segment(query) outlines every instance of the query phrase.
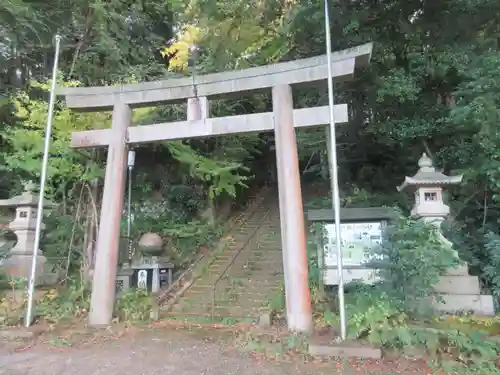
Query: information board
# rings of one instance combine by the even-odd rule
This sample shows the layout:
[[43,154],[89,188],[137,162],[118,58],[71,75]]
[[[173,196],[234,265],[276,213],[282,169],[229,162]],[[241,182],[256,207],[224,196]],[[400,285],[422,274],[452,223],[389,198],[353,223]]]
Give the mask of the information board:
[[[372,258],[372,250],[381,244],[382,240],[383,222],[361,222],[359,223],[341,223],[341,245],[343,258],[344,274],[343,274],[345,282],[349,282],[357,279],[372,283],[375,279],[375,271],[371,269],[362,267]],[[337,285],[338,281],[337,270],[337,258],[335,228],[335,224],[325,224],[326,238],[326,242],[324,246],[324,264],[326,269],[324,273],[324,283],[327,285]],[[349,269],[349,266],[355,266],[355,269]]]
[[[341,223],[341,243],[344,265],[354,265],[358,266],[367,262],[370,258],[371,249],[381,244],[382,238],[382,222],[366,222],[364,223]],[[335,224],[325,224],[327,242],[325,245],[325,264],[329,266],[334,266],[337,264]]]

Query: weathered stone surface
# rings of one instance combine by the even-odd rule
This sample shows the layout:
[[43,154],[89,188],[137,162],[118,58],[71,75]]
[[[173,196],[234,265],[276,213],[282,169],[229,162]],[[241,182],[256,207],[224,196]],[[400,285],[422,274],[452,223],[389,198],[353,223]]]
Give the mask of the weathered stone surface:
[[272,320],[271,313],[269,312],[265,312],[264,314],[263,312],[259,318],[259,319],[258,323],[261,328],[266,328],[271,326],[272,324]]
[[[328,74],[327,55],[313,57],[269,65],[205,75],[197,79],[196,90],[192,83],[192,79],[188,77],[184,78],[127,85],[79,88],[60,88],[57,94],[65,96],[67,106],[74,109],[95,110],[103,110],[110,109],[117,100],[135,107],[170,102],[181,101],[188,98],[208,96],[206,97],[225,95],[232,93],[259,90],[281,84],[298,84],[310,82],[326,81]],[[332,53],[332,64],[333,76],[336,81],[351,79],[356,67],[368,66],[371,56],[373,45],[369,43],[352,48]]]
[[450,275],[446,276],[442,276],[438,284],[434,288],[436,292],[446,294],[451,294],[480,295],[480,288],[479,281],[478,277],[472,276],[453,276]]
[[151,254],[158,254],[163,252],[163,240],[159,234],[155,233],[145,233],[140,239],[138,243],[138,248],[142,253]]
[[485,316],[495,316],[495,310],[492,295],[483,295],[475,294],[477,295],[455,294],[447,294],[441,296],[443,299],[443,303],[436,304],[436,307],[441,311],[451,313],[455,313],[459,311],[472,311],[474,315]]
[[342,342],[338,344],[319,344],[313,343],[309,345],[309,354],[313,356],[329,357],[352,358],[381,359],[382,355],[380,349],[374,348],[357,343],[351,342]]
[[[273,116],[271,112],[229,116],[196,120],[162,123],[137,127],[129,127],[127,131],[128,144],[150,143],[157,141],[214,136],[228,134],[269,131],[273,129]],[[95,147],[107,147],[112,139],[112,129],[99,129],[72,133],[71,146],[76,148]],[[329,121],[329,106],[324,106],[316,107],[295,109],[293,112],[295,128],[300,128],[321,125]],[[348,123],[348,108],[346,104],[339,104],[334,107],[336,124]]]

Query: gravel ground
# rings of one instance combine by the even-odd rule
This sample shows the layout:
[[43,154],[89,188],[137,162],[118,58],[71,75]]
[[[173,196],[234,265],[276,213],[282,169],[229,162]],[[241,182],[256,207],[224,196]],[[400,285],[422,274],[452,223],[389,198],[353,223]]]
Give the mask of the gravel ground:
[[298,370],[291,364],[259,360],[226,345],[218,338],[212,339],[184,331],[167,331],[147,331],[134,334],[128,334],[118,339],[90,344],[81,347],[55,348],[42,343],[24,351],[13,351],[6,348],[0,349],[0,375],[7,375],[109,375],[153,375],[157,374],[196,375],[206,374],[221,375],[237,374],[242,375],[260,375],[311,374],[307,371]]
[[347,361],[337,360],[304,362],[300,356],[270,360],[256,352],[252,353],[245,344],[247,330],[227,330],[178,327],[174,325],[124,330],[122,326],[113,328],[113,332],[102,330],[89,332],[87,329],[77,328],[66,329],[61,332],[44,333],[39,336],[36,345],[30,346],[26,336],[21,337],[18,329],[14,329],[12,336],[0,342],[0,375],[175,375],[346,375],[388,375],[405,374],[426,375],[437,373],[429,369],[423,360],[404,360],[400,358],[380,361]]

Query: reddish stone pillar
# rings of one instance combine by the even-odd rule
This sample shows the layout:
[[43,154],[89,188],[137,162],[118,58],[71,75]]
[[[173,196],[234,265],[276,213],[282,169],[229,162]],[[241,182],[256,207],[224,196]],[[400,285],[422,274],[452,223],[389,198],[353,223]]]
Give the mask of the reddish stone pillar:
[[312,331],[312,316],[310,296],[308,281],[308,269],[305,231],[299,168],[297,147],[293,119],[293,102],[291,86],[287,85],[274,86],[272,92],[275,136],[278,176],[282,246],[284,266],[288,328],[293,331],[308,332]]
[[112,137],[109,144],[99,227],[96,248],[96,260],[92,288],[91,306],[89,317],[89,324],[93,326],[109,325],[111,323],[115,299],[115,285],[119,250],[120,224],[122,216],[126,177],[127,155],[127,129],[131,122],[131,109],[127,104],[118,103],[114,106],[112,118]]

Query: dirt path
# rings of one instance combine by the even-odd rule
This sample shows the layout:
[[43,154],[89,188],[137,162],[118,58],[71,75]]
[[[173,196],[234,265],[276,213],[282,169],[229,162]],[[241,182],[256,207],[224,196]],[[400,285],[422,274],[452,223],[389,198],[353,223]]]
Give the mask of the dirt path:
[[123,335],[123,328],[115,327],[113,332],[103,330],[91,332],[85,329],[64,330],[58,334],[52,333],[40,337],[37,345],[31,347],[19,342],[7,341],[0,344],[0,375],[175,375],[354,375],[388,375],[405,374],[426,375],[439,372],[430,371],[425,362],[398,359],[394,361],[348,361],[336,360],[304,362],[301,356],[281,357],[277,360],[269,360],[257,351],[252,352],[245,335],[249,330],[215,329],[197,327],[182,327],[175,325],[128,329]]
[[0,348],[0,375],[7,375],[119,375],[166,375],[170,374],[181,375],[199,375],[203,374],[224,375],[236,374],[253,375],[309,374],[309,372],[297,371],[293,365],[259,360],[227,346],[219,339],[201,338],[199,334],[186,331],[155,330],[126,335],[120,339],[77,347],[55,349],[42,345],[20,352],[15,352]]

